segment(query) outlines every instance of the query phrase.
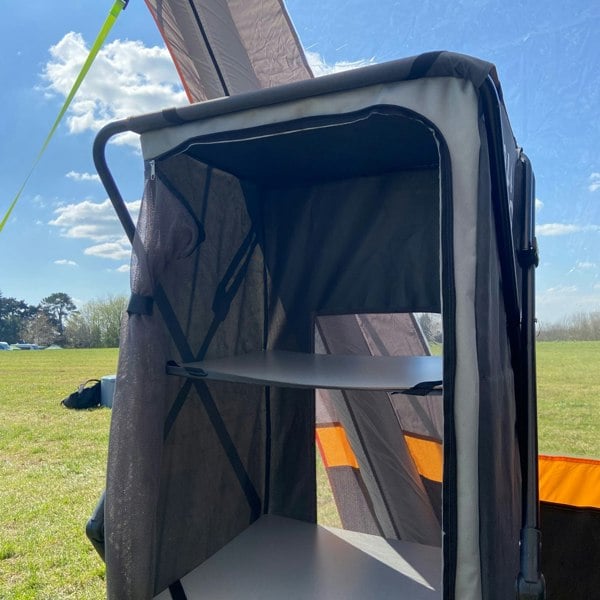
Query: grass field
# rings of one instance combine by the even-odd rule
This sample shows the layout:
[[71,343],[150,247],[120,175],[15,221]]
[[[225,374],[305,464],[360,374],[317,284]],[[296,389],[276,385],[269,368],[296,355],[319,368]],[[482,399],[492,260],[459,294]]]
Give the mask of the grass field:
[[577,455],[600,458],[600,341],[593,342],[539,342],[537,348],[539,447],[540,453]]
[[[116,372],[117,350],[72,350],[33,352],[0,352],[0,598],[4,600],[53,599],[104,599],[104,566],[85,537],[84,527],[104,486],[105,465],[110,411],[106,409],[87,411],[69,411],[60,406],[59,401],[86,379]],[[600,362],[600,342],[543,342],[538,345],[538,375],[541,452],[600,457],[600,378],[597,373]]]
[[104,479],[110,410],[74,411],[65,409],[58,403],[84,380],[116,372],[117,350],[98,350],[22,351],[0,352],[0,598],[8,600],[50,599],[99,599],[104,597],[104,566],[85,537],[84,527],[104,486]]

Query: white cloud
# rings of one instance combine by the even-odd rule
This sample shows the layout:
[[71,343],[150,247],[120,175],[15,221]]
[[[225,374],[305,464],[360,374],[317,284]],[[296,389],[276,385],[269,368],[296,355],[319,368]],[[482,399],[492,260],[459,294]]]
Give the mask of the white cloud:
[[[141,41],[115,40],[102,48],[71,104],[67,117],[67,124],[71,133],[79,133],[90,130],[95,132],[108,122],[133,115],[156,111],[167,107],[187,104],[187,99],[167,50],[158,46],[146,47]],[[42,76],[47,85],[45,91],[51,95],[67,96],[88,54],[88,48],[81,34],[70,31],[58,43],[50,48],[50,59],[45,66]],[[132,134],[122,136],[114,142],[138,146],[137,135]]]
[[544,202],[537,198],[535,198],[535,209],[536,211],[540,211],[544,206]]
[[551,223],[547,224],[536,225],[536,235],[541,236],[556,236],[567,235],[587,231],[600,231],[600,226],[596,225],[582,225],[559,223]]
[[130,265],[128,264],[124,264],[114,270],[117,272],[124,273],[129,273],[130,271]]
[[54,264],[58,265],[67,266],[78,266],[78,263],[74,261],[66,259],[64,259],[54,260]]
[[376,62],[374,58],[354,61],[340,61],[333,64],[328,64],[318,53],[311,51],[306,51],[305,54],[310,67],[316,77],[328,74],[345,71],[374,64]]
[[79,182],[89,182],[91,181],[96,182],[100,182],[100,178],[98,174],[95,174],[84,172],[83,173],[74,171],[71,171],[66,174],[66,177],[72,180]]
[[590,270],[594,269],[598,266],[597,263],[586,261],[578,261],[575,266],[576,271],[577,270]]
[[595,172],[590,175],[589,180],[588,190],[591,192],[595,192],[600,189],[600,173],[596,172]]
[[[60,235],[67,238],[88,240],[94,243],[84,250],[84,254],[117,260],[122,260],[130,257],[130,243],[125,235],[109,200],[97,204],[88,200],[77,203],[57,207],[54,212],[56,217],[48,224],[60,228]],[[135,223],[140,208],[141,200],[126,203]]]
[[547,294],[562,294],[560,295],[568,294],[572,294],[577,292],[578,290],[577,286],[573,285],[568,286],[566,285],[561,285],[549,288],[544,292]]
[[90,246],[84,250],[84,254],[97,257],[118,260],[122,260],[128,258],[131,253],[131,249],[126,237],[122,238],[122,239],[111,242],[106,242]]

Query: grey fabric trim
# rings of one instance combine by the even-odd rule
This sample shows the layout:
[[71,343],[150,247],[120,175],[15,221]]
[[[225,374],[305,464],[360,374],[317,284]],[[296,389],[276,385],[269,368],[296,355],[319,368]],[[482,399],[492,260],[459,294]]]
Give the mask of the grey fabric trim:
[[[455,315],[455,336],[456,362],[454,384],[454,414],[457,469],[457,498],[456,565],[455,598],[462,600],[479,600],[481,596],[480,563],[478,534],[479,528],[478,505],[478,431],[479,409],[478,363],[476,352],[474,306],[476,263],[476,210],[478,198],[479,133],[478,128],[478,99],[474,89],[464,89],[462,101],[449,102],[444,106],[448,112],[438,125],[448,146],[452,166],[453,230],[454,249]],[[458,124],[460,131],[454,130]]]
[[[333,92],[327,95],[287,101],[274,106],[268,105],[224,115],[217,115],[209,119],[194,121],[173,127],[165,127],[155,131],[149,131],[141,136],[142,152],[146,160],[154,159],[177,148],[184,149],[189,140],[197,137],[230,131],[236,131],[268,124],[281,123],[295,119],[300,114],[304,119],[313,116],[336,115],[357,111],[377,104],[404,107],[424,116],[441,129],[446,114],[445,103],[455,106],[454,101],[460,102],[456,96],[459,91],[467,89],[471,82],[450,77],[439,77],[387,83],[345,91]],[[451,100],[447,95],[450,91],[455,100]]]

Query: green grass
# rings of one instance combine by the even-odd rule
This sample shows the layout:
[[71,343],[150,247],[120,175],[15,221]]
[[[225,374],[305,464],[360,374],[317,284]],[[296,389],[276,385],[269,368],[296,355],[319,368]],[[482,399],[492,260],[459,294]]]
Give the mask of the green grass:
[[[99,600],[105,597],[104,566],[85,536],[85,525],[103,488],[110,416],[110,410],[69,411],[58,403],[86,379],[116,372],[117,350],[110,349],[30,352],[0,352],[0,598],[4,600],[53,599]],[[542,342],[537,345],[538,368],[540,452],[600,457],[600,378],[597,373],[600,362],[600,342]],[[318,516],[323,523],[337,524],[336,516],[323,467],[319,463],[319,486],[323,497]]]
[[600,341],[592,342],[538,342],[537,347],[539,448],[541,453],[554,454],[564,454],[600,458]]
[[0,599],[99,599],[105,597],[104,566],[87,540],[84,529],[104,486],[106,456],[110,409],[71,411],[62,407],[59,402],[86,379],[114,373],[116,369],[117,349],[99,350],[26,351],[0,352]]

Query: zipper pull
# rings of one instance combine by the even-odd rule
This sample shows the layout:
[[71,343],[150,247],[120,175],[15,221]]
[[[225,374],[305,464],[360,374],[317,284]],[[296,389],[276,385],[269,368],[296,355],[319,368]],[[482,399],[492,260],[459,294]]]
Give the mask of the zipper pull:
[[150,180],[153,181],[156,179],[155,160],[151,160],[149,164],[150,168]]

